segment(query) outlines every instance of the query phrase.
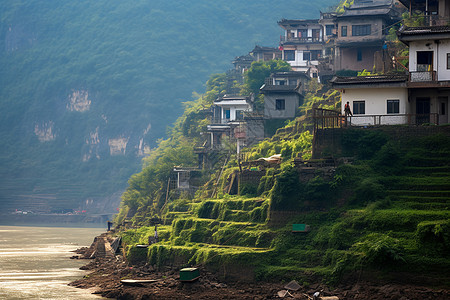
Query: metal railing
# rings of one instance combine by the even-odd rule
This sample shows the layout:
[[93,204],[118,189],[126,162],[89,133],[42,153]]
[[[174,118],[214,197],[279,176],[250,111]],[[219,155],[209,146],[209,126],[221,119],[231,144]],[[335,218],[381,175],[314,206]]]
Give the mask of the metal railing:
[[292,37],[280,36],[280,42],[290,42],[309,43],[319,43],[323,42],[323,38],[321,37]]
[[436,113],[432,113],[428,114],[398,114],[376,115],[355,115],[351,116],[335,115],[337,116],[329,115],[316,115],[314,118],[315,129],[336,128],[355,126],[369,126],[392,125],[415,125],[428,124],[439,125],[439,115]]
[[409,81],[412,82],[425,82],[436,81],[436,71],[415,71],[409,73]]

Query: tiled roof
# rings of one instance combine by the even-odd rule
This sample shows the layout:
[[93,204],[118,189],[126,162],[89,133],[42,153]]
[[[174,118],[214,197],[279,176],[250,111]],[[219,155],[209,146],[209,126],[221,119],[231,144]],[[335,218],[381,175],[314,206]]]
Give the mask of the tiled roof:
[[283,19],[279,21],[278,20],[278,24],[282,26],[285,25],[300,25],[315,24],[319,25],[318,21],[320,20],[318,19],[298,20],[291,20]]
[[332,79],[330,81],[333,85],[346,84],[368,84],[389,83],[402,82],[406,82],[408,78],[408,75],[375,75],[373,76],[366,76],[348,77],[344,77],[336,76]]
[[256,45],[254,49],[250,52],[265,51],[269,51],[280,52],[282,51],[277,48],[272,47],[268,47],[260,46]]
[[405,27],[407,26],[400,28],[399,32],[398,30],[399,35],[420,35],[425,34],[444,33],[450,33],[450,26],[434,26],[414,27]]

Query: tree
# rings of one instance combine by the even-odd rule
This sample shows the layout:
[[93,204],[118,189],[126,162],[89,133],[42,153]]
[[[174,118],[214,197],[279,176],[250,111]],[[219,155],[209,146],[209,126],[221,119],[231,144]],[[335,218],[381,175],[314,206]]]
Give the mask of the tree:
[[290,65],[286,62],[282,60],[271,60],[269,61],[257,61],[253,62],[250,68],[245,73],[245,82],[241,91],[242,94],[247,95],[252,93],[256,95],[259,93],[259,89],[264,83],[265,79],[273,73],[291,71],[292,69]]

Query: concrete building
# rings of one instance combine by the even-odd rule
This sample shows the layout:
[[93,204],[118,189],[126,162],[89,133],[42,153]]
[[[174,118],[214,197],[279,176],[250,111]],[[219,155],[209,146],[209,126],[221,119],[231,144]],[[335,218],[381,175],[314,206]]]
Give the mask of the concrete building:
[[408,88],[410,96],[410,104],[414,113],[419,115],[423,115],[423,122],[433,122],[433,115],[437,115],[436,123],[443,124],[449,122],[448,113],[448,109],[450,93],[450,26],[429,26],[427,27],[415,27],[411,28],[403,27],[397,33],[399,40],[409,46],[409,77]]
[[302,72],[278,72],[280,73],[275,73],[265,80],[265,84],[260,89],[260,93],[264,95],[264,115],[265,119],[287,119],[294,118],[297,109],[303,100],[303,94],[306,84],[310,81],[310,77]]
[[293,70],[303,72],[314,78],[318,78],[318,68],[319,60],[323,55],[323,30],[317,19],[313,20],[289,20],[283,19],[277,23],[285,30],[284,36],[281,36],[280,47],[282,54],[282,59],[286,61],[291,65]]
[[365,69],[371,71],[374,66],[374,57],[376,52],[382,50],[388,32],[387,27],[399,21],[400,21],[400,14],[394,5],[394,0],[355,0],[353,5],[346,9],[343,14],[336,16],[335,20],[338,31],[335,41],[335,71],[346,70],[360,71]]

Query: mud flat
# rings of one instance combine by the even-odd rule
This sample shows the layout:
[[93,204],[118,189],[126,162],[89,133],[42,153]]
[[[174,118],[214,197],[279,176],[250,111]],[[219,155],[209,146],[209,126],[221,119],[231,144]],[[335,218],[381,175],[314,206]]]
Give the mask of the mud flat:
[[[284,290],[287,283],[277,282],[256,282],[248,283],[225,280],[200,268],[200,278],[192,282],[179,282],[179,269],[167,267],[163,270],[156,270],[150,265],[130,266],[121,255],[111,258],[101,258],[91,259],[87,265],[81,269],[92,271],[82,279],[72,282],[71,286],[85,289],[89,288],[94,289],[94,293],[107,298],[124,299],[266,299],[280,299],[278,292]],[[366,279],[358,280],[349,279],[347,282],[331,288],[319,283],[313,283],[306,287],[302,285],[297,291],[290,290],[285,299],[310,299],[316,291],[320,291],[323,297],[335,296],[339,299],[396,299],[401,300],[450,299],[450,288],[433,288],[425,287],[415,284],[401,284],[392,282],[374,281]],[[136,286],[120,283],[123,279],[146,280],[149,282]],[[71,258],[75,259],[81,257],[88,248],[77,249],[77,254]]]

